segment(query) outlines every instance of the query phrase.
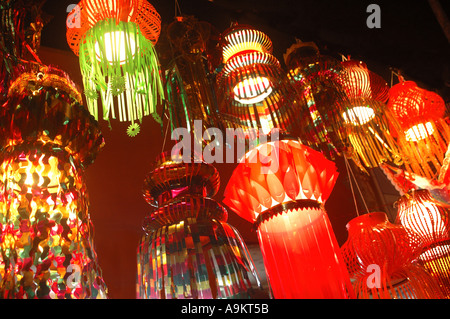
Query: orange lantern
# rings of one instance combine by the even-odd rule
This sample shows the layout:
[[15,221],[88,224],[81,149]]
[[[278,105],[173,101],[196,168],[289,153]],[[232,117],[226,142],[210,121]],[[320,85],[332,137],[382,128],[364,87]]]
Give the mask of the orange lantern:
[[429,190],[415,190],[401,197],[398,202],[398,222],[411,231],[419,236],[424,245],[424,250],[420,256],[425,266],[438,281],[445,294],[446,298],[450,298],[450,218],[448,209],[437,203],[432,197]]
[[400,83],[396,84],[390,89],[388,106],[391,111],[400,124],[405,136],[406,142],[410,145],[406,145],[405,149],[410,149],[410,152],[405,154],[405,168],[411,172],[430,178],[436,178],[443,164],[445,152],[450,141],[450,130],[444,119],[446,109],[444,100],[436,93],[418,87],[416,83],[412,81],[405,81],[400,76]]
[[416,234],[408,232],[403,226],[390,223],[385,213],[375,212],[359,216],[353,219],[347,224],[348,238],[342,247],[342,252],[347,263],[355,290],[358,298],[363,299],[377,298],[384,299],[434,299],[443,297],[441,290],[432,276],[426,271],[424,267],[415,262],[421,251],[423,245]]
[[328,217],[323,205],[330,194],[338,175],[335,165],[320,153],[293,140],[281,140],[260,145],[248,152],[233,173],[226,187],[224,203],[242,217],[254,224],[257,230],[267,275],[274,298],[348,298],[353,296],[350,280]]

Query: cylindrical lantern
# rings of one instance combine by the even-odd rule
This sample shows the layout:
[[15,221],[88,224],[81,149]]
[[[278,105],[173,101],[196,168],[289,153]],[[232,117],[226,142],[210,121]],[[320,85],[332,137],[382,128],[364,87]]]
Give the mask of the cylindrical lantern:
[[248,153],[234,171],[226,187],[224,203],[242,217],[255,224],[263,257],[268,280],[275,298],[350,298],[354,295],[346,268],[329,219],[323,205],[328,198],[334,185],[338,175],[335,165],[320,153],[293,140],[282,140],[259,145]]
[[222,34],[223,64],[217,76],[217,92],[219,103],[219,114],[225,126],[233,128],[241,128],[247,131],[251,129],[261,130],[261,134],[267,134],[274,128],[294,134],[303,127],[293,125],[306,111],[306,102],[304,98],[296,94],[295,90],[288,79],[279,62],[272,54],[272,42],[266,34],[249,26],[235,24]]
[[252,279],[259,283],[258,276],[248,251],[237,230],[227,223],[227,210],[211,198],[219,189],[219,176],[217,170],[211,165],[204,162],[186,163],[171,158],[170,154],[163,153],[146,179],[144,187],[144,197],[155,209],[145,218],[144,227],[145,233],[138,247],[138,256],[137,299],[178,299],[249,298],[252,294]]
[[0,142],[1,146],[0,167],[0,278],[0,288],[1,298],[106,298],[107,289],[103,281],[93,242],[93,228],[88,209],[88,196],[83,176],[85,167],[91,163],[104,143],[98,124],[82,104],[81,95],[64,72],[52,67],[30,65],[19,70],[21,74],[11,85],[7,101],[0,110]]
[[348,139],[355,153],[354,155],[367,167],[375,167],[386,161],[394,162],[396,164],[401,164],[401,159],[399,147],[396,139],[400,131],[399,126],[386,106],[386,103],[388,99],[389,87],[382,77],[368,69],[364,62],[352,60],[342,62],[343,69],[341,72],[338,80],[345,92],[345,96],[338,100],[337,111],[338,109],[340,119],[334,122],[337,124],[336,131],[342,135],[341,140]]
[[389,99],[388,106],[400,124],[405,136],[405,149],[410,151],[404,154],[404,158],[405,168],[409,171],[424,177],[434,178],[438,175],[443,164],[445,154],[450,141],[450,129],[444,119],[446,111],[445,102],[438,94],[418,87],[416,83],[412,81],[405,81],[400,77],[400,82],[392,87],[389,92]]
[[425,266],[438,281],[445,294],[446,298],[450,298],[450,220],[449,211],[433,199],[428,190],[415,190],[401,197],[398,202],[398,222],[419,236],[424,245],[424,250],[420,257]]
[[151,114],[159,123],[161,121],[156,110],[157,102],[162,99],[163,91],[158,59],[154,47],[160,34],[161,20],[154,7],[145,0],[133,0],[129,1],[113,0],[82,0],[68,16],[68,21],[75,20],[68,24],[67,33],[67,40],[70,47],[79,58],[86,98],[90,112],[98,119],[98,100],[100,96],[103,109],[102,116],[104,120],[117,119],[131,123],[127,131],[128,135],[135,136],[140,130],[137,121],[141,121],[143,117]]
[[347,224],[348,238],[341,248],[350,273],[357,298],[362,299],[430,299],[443,298],[442,292],[438,284],[423,266],[419,265],[416,261],[422,250],[423,245],[417,235],[407,231],[403,226],[390,223],[385,213],[375,212],[359,216],[353,219]]

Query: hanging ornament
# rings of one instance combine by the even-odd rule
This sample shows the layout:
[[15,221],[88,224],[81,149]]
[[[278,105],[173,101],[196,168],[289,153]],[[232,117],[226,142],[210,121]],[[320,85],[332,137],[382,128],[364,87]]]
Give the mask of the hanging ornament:
[[450,141],[450,130],[444,118],[446,111],[444,100],[436,93],[418,87],[416,83],[412,81],[406,81],[400,76],[399,78],[400,82],[392,87],[389,92],[389,101],[387,105],[400,124],[405,136],[404,149],[409,150],[408,154],[404,152],[404,163],[407,170],[413,173],[432,179],[437,179],[438,175],[443,164],[444,157]]
[[163,90],[158,59],[154,47],[160,34],[161,19],[159,15],[151,4],[144,0],[123,1],[119,0],[82,0],[69,14],[69,18],[77,14],[76,18],[78,22],[68,25],[67,32],[67,40],[70,47],[79,58],[84,87],[89,110],[98,120],[98,95],[103,108],[102,118],[108,121],[112,118],[131,123],[131,130],[136,134],[135,126],[137,121],[141,122],[144,116],[152,115],[157,122],[161,123],[156,107],[163,98]]
[[408,232],[403,226],[390,223],[385,213],[379,212],[374,212],[355,217],[347,224],[348,238],[341,249],[352,279],[352,283],[358,299],[439,299],[443,297],[440,287],[431,275],[427,272],[425,268],[416,261],[422,250],[422,244],[418,235]]
[[294,88],[281,67],[279,62],[272,54],[272,42],[266,34],[249,26],[235,24],[222,34],[223,64],[217,76],[217,90],[219,105],[219,114],[225,127],[240,128],[251,138],[258,135],[251,130],[260,130],[262,134],[268,135],[272,129],[276,128],[296,136],[303,136],[303,127],[295,124],[298,119],[307,114],[306,102],[303,97],[297,95]]
[[338,174],[334,163],[328,160],[320,153],[293,140],[281,140],[260,145],[246,154],[244,158],[234,171],[226,187],[224,203],[239,215],[254,224],[257,231],[267,276],[274,298],[350,298],[354,296],[348,273],[328,217],[323,205],[328,198],[336,181]]
[[217,193],[220,181],[217,170],[211,165],[204,162],[182,163],[180,158],[174,158],[164,152],[156,162],[154,168],[146,178],[144,188],[144,197],[155,209],[145,218],[144,227],[145,234],[142,238],[138,248],[138,256],[137,297],[143,299],[197,299],[250,298],[253,292],[251,277],[259,284],[258,276],[246,246],[237,230],[226,222],[228,214],[225,208],[211,198]]
[[354,157],[361,161],[365,167],[370,168],[375,167],[384,162],[391,162],[396,165],[400,165],[402,160],[399,147],[396,140],[399,136],[400,129],[398,124],[385,104],[388,98],[389,88],[387,84],[382,77],[371,71],[367,67],[364,62],[352,60],[342,61],[343,69],[338,80],[345,92],[345,96],[341,99],[336,100],[338,103],[337,108],[341,119],[335,120],[335,131],[340,133],[342,141],[349,140],[350,144],[354,151]]
[[0,109],[0,143],[1,147],[0,166],[0,290],[1,298],[27,299],[38,298],[105,298],[107,292],[98,263],[93,241],[93,228],[88,209],[88,197],[83,175],[85,167],[93,162],[104,143],[98,124],[83,105],[80,93],[64,72],[54,67],[39,66],[33,63],[20,66],[16,73],[21,75],[12,83],[8,93],[8,100]]
[[316,44],[312,42],[303,42],[298,40],[284,53],[284,59],[288,69],[288,76],[300,94],[306,98],[310,118],[304,119],[300,119],[300,124],[308,128],[308,138],[304,141],[309,146],[322,152],[328,159],[333,160],[337,155],[341,155],[350,152],[344,148],[349,144],[340,140],[338,135],[334,130],[333,120],[340,114],[335,114],[337,101],[344,95],[343,90],[338,80],[340,73],[343,68],[340,61],[331,57],[321,54]]
[[450,298],[450,218],[448,210],[434,200],[428,190],[423,189],[421,190],[414,190],[402,196],[398,202],[398,211],[397,222],[402,224],[406,228],[418,235],[424,246],[424,250],[419,257],[427,269],[436,279],[444,293],[446,298]]

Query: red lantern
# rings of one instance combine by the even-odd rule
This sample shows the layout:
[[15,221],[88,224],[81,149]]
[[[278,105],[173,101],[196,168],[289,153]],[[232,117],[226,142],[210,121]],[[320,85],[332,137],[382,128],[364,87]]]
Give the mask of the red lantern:
[[293,140],[283,140],[259,145],[258,147],[249,151],[233,173],[225,190],[224,202],[239,215],[255,224],[269,282],[274,298],[348,298],[354,296],[348,274],[329,220],[323,205],[330,194],[338,175],[335,165],[320,153]]
[[409,153],[405,154],[406,158],[405,162],[407,170],[422,176],[430,178],[435,178],[443,164],[445,152],[450,141],[450,130],[444,119],[446,109],[444,100],[436,93],[418,87],[416,83],[412,81],[404,81],[400,76],[400,83],[396,84],[390,89],[388,106],[400,124],[405,136],[407,145],[403,148],[412,150]]
[[421,251],[422,244],[418,235],[408,232],[403,226],[390,223],[385,213],[376,212],[359,216],[353,219],[347,224],[348,238],[342,247],[342,252],[346,261],[353,280],[352,282],[359,299],[379,298],[384,299],[408,299],[412,298],[419,299],[442,298],[443,294],[434,279],[422,266],[415,262]]
[[449,211],[434,200],[428,190],[416,190],[401,197],[398,203],[398,222],[408,229],[419,236],[424,245],[424,250],[420,257],[425,266],[438,281],[447,298],[450,298],[450,220]]

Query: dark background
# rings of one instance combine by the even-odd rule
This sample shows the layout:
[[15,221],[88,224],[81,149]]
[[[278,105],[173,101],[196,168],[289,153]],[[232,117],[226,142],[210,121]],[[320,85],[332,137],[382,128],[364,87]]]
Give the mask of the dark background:
[[[233,22],[251,25],[267,34],[273,42],[274,54],[284,66],[283,54],[298,38],[305,42],[314,41],[322,51],[339,58],[341,54],[363,60],[370,69],[383,76],[387,82],[391,81],[391,68],[400,70],[406,79],[417,81],[420,86],[439,92],[448,102],[450,78],[449,74],[450,54],[448,42],[427,1],[365,1],[281,0],[277,1],[261,0],[243,0],[239,1],[223,0],[179,0],[179,4],[182,14],[195,16],[199,20],[209,22],[222,32]],[[160,126],[150,118],[144,118],[140,134],[130,139],[126,134],[127,123],[112,120],[113,131],[109,129],[105,121],[100,120],[106,144],[94,164],[87,168],[86,179],[90,197],[90,212],[95,228],[95,244],[104,278],[109,289],[109,298],[135,298],[136,258],[136,248],[142,232],[141,227],[143,219],[150,208],[141,195],[143,181],[157,155],[163,150],[164,136]],[[65,36],[66,7],[74,1],[47,0],[43,10],[54,18],[42,30],[42,47],[38,53],[43,63],[57,65],[70,74],[73,80],[81,86],[82,82],[77,58],[69,49]],[[356,215],[347,173],[340,158],[337,162],[340,173],[337,183],[326,205],[338,241],[341,245],[347,237],[345,224]],[[374,170],[370,176],[358,175],[369,210],[382,210],[388,212],[391,219],[395,217],[395,211],[392,206],[398,195],[380,171]],[[229,223],[237,227],[254,253],[254,257],[261,268],[256,235],[249,223],[230,211]],[[175,1],[163,0],[151,0],[152,4],[161,15],[163,25],[172,22],[175,16]],[[366,25],[366,9],[369,3],[377,3],[381,8],[381,29],[369,29]],[[223,190],[234,168],[235,164],[215,164],[221,175],[221,188],[215,199],[222,201]],[[168,135],[165,141],[165,150],[170,150],[174,143]],[[441,1],[442,6],[448,11],[449,1]],[[380,186],[381,192],[377,193],[375,185]]]

